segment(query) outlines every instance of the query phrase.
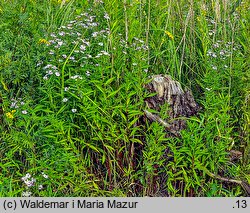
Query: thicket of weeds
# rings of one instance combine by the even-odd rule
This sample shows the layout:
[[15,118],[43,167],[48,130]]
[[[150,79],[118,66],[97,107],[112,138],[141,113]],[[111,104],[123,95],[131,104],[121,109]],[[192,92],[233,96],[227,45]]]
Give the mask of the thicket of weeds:
[[[249,148],[249,119],[250,13],[250,2],[238,0],[183,1],[163,0],[84,1],[72,0],[66,1],[0,0],[0,78],[1,82],[0,141],[0,196],[247,196],[244,186],[250,183]],[[144,87],[153,74],[169,74],[184,86],[191,89],[201,109],[197,116],[188,119],[188,128],[181,132],[181,137],[167,137],[163,126],[157,123],[138,124],[145,108],[144,99],[153,94],[148,94]]]

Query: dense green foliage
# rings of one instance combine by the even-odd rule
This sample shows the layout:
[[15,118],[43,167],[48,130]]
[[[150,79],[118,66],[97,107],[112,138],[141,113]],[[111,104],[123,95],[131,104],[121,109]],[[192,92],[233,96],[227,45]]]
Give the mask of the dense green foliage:
[[[71,0],[64,1],[48,0],[0,0],[0,144],[0,196],[7,196],[246,196],[247,193],[239,182],[250,183],[249,146],[249,116],[250,22],[250,5],[247,1],[233,0],[185,1],[161,0],[115,0],[93,1]],[[184,86],[191,89],[201,109],[197,116],[188,118],[188,127],[181,132],[181,137],[167,137],[163,126],[157,123],[140,123],[145,108],[144,99],[150,95],[144,87],[153,74],[169,74]],[[242,156],[234,160],[229,156],[232,151]],[[223,177],[236,181],[224,181]]]

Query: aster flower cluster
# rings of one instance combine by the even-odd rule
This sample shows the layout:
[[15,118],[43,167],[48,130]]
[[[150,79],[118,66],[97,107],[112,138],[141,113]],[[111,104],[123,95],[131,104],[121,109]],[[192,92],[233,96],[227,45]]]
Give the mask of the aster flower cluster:
[[[44,80],[48,80],[51,76],[60,77],[62,72],[60,70],[64,63],[66,63],[74,67],[79,67],[83,68],[81,71],[77,70],[78,72],[69,77],[73,79],[79,79],[75,76],[90,75],[94,71],[96,66],[99,66],[97,59],[103,57],[110,57],[110,54],[107,49],[105,44],[110,33],[108,26],[104,29],[100,29],[100,23],[96,22],[97,16],[91,14],[91,9],[89,12],[83,13],[76,17],[75,20],[70,21],[67,25],[59,27],[58,32],[51,33],[47,44],[48,48],[48,53],[51,57],[50,58],[50,63],[45,64],[41,61],[37,62],[37,67],[41,67],[45,73],[43,77]],[[107,21],[110,19],[108,14],[105,11],[102,18]],[[87,67],[92,68],[92,71],[88,70],[83,70]]]
[[[220,40],[216,40],[216,36],[217,37],[219,32],[218,30],[222,23],[221,23],[219,19],[215,20],[217,19],[206,18],[206,20],[208,24],[208,34],[213,42],[209,49],[206,51],[207,64],[211,71],[212,75],[216,76],[223,76],[224,80],[230,76],[230,72],[232,64],[232,58],[240,52],[239,50],[242,48],[236,41]],[[228,23],[231,27],[231,19],[235,19],[235,16],[231,17],[229,17],[225,20],[224,21],[223,25]],[[205,88],[207,91],[211,91],[212,92],[215,87],[219,88],[219,85],[215,86],[216,85],[211,85],[211,87]],[[216,74],[221,73],[221,75]],[[235,27],[237,27],[236,24]]]
[[60,76],[60,73],[58,72],[58,68],[55,66],[51,64],[48,64],[44,67],[43,68],[45,71],[46,69],[46,74],[43,78],[44,80],[48,80],[49,76],[54,75],[58,77]]
[[136,37],[133,37],[133,42],[130,44],[126,41],[122,37],[122,34],[119,34],[120,38],[120,45],[123,49],[123,54],[128,54],[128,51],[132,51],[131,50],[135,51],[139,52],[137,51],[142,51],[144,52],[148,50],[148,46],[144,43],[146,42]]
[[[212,45],[212,49],[208,50],[207,55],[208,56],[214,58],[219,58],[223,60],[231,56],[232,52],[237,50],[241,47],[238,45],[232,44],[232,42],[228,42],[224,43],[226,42],[219,40]],[[233,45],[233,49],[232,47]]]
[[10,108],[14,110],[11,110],[16,112],[18,109],[21,113],[21,114],[25,115],[29,113],[28,112],[26,106],[27,104],[22,100],[24,99],[20,98],[15,99],[13,98],[11,99]]
[[25,105],[25,103],[22,99],[22,98],[15,99],[13,98],[12,97],[11,102],[10,108],[12,108],[16,109],[21,108],[19,107]]
[[27,187],[29,187],[34,186],[34,185],[36,181],[37,180],[33,178],[30,174],[31,173],[28,173],[23,177],[21,179]]
[[[206,55],[207,57],[208,66],[211,68],[211,75],[216,76],[216,77],[221,76],[221,81],[227,81],[227,78],[232,75],[230,74],[231,58],[238,54],[241,47],[240,45],[235,42],[235,43],[218,40],[212,44],[210,49],[208,50]],[[217,85],[213,84],[205,88],[208,92],[212,92],[216,90],[216,88],[219,89],[221,85]]]
[[[33,176],[29,173],[26,174],[26,175],[21,178],[22,182],[24,183],[26,187],[26,191],[23,191],[22,194],[23,197],[30,197],[32,195],[31,188],[37,186],[37,189],[40,190],[44,189],[44,186],[41,184],[37,184],[36,186],[37,181],[36,178],[32,177]],[[49,178],[49,176],[43,172],[41,174],[42,178],[47,179]]]
[[210,62],[211,60],[211,67],[213,70],[217,70],[218,68],[217,63],[220,67],[220,69],[222,68],[227,69],[229,66],[230,58],[233,53],[241,48],[240,45],[236,44],[234,44],[231,42],[227,42],[219,40],[212,45],[212,48],[207,51],[207,57],[208,55]]
[[[88,11],[80,14],[76,18],[49,35],[48,42],[43,45],[47,45],[47,51],[49,55],[49,60],[45,62],[41,60],[37,62],[37,67],[43,75],[44,84],[51,82],[53,85],[55,81],[60,84],[62,77],[64,80],[64,88],[59,88],[65,92],[62,98],[61,96],[61,103],[71,106],[72,101],[71,113],[78,113],[75,98],[77,96],[81,97],[79,88],[83,86],[83,82],[100,77],[103,73],[110,65],[111,57],[116,54],[116,50],[123,50],[118,52],[123,54],[125,59],[127,54],[132,52],[141,54],[133,54],[138,56],[138,58],[132,58],[131,64],[133,68],[139,65],[138,62],[142,61],[146,61],[148,47],[143,40],[136,37],[134,37],[130,43],[124,39],[122,34],[118,34],[118,43],[111,48],[110,43],[110,33],[109,24],[110,18],[109,14],[105,11],[103,13],[93,14],[93,12],[90,8]],[[147,73],[147,68],[143,70]]]
[[[130,62],[132,66],[132,69],[129,71],[132,71],[137,68],[144,71],[144,72],[148,72],[147,57],[149,47],[147,46],[145,41],[139,38],[135,37],[133,37],[131,42],[129,42],[124,39],[122,34],[119,34],[120,37],[119,42],[119,48],[123,49],[121,50],[124,58],[128,57],[130,53],[136,57],[132,57]],[[113,49],[116,50],[116,47]]]

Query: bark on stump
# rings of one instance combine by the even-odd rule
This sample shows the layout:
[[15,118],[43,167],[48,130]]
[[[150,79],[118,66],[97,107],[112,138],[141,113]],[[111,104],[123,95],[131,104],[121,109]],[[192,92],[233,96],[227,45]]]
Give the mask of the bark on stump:
[[186,127],[186,122],[185,118],[195,115],[198,112],[199,108],[198,104],[196,103],[192,94],[191,90],[187,89],[182,90],[181,84],[177,81],[173,80],[170,75],[154,75],[151,82],[145,86],[147,90],[151,93],[156,93],[156,95],[152,97],[146,98],[145,102],[148,108],[160,111],[162,106],[168,103],[169,107],[166,109],[169,117],[167,121],[164,120],[157,115],[152,113],[148,110],[144,110],[146,118],[152,121],[156,121],[165,126],[166,130],[172,134],[178,136],[180,131]]

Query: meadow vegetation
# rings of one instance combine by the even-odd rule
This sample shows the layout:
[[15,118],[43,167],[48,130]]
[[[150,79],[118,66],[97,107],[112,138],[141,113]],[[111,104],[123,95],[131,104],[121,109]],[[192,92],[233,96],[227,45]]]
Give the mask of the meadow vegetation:
[[[249,82],[250,72],[250,1],[232,0],[178,0],[95,0],[91,1],[75,0],[0,0],[0,171],[0,196],[155,196],[200,196],[209,197],[248,196],[247,187],[250,182],[249,110],[250,92]],[[145,122],[145,125],[137,125],[144,114],[145,104],[144,100],[151,95],[145,89],[144,85],[151,81],[149,77],[156,74],[167,74],[191,90],[200,108],[199,115],[187,118],[187,128],[180,133],[181,137],[167,137],[164,127],[155,122]]]

